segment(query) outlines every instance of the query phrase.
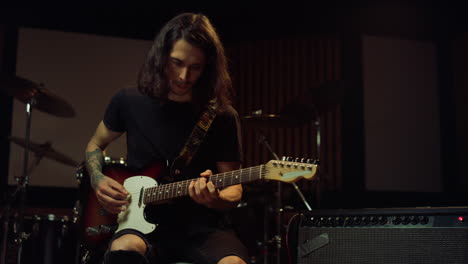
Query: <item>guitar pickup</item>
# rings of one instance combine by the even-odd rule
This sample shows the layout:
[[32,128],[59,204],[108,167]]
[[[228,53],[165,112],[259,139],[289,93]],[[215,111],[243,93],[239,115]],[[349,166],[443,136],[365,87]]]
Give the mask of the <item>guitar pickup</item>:
[[115,232],[117,230],[118,226],[117,224],[113,225],[103,225],[88,227],[86,229],[86,233],[90,236],[94,236],[103,234],[107,234]]

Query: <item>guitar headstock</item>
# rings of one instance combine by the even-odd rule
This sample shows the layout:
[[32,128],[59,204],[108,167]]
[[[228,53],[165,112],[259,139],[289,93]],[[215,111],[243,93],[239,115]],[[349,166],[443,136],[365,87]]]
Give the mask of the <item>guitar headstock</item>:
[[302,178],[310,180],[314,177],[317,171],[318,165],[310,162],[311,161],[307,162],[303,159],[300,160],[296,159],[296,161],[278,160],[272,160],[265,164],[265,168],[264,179],[269,180],[274,180],[289,183],[297,181]]

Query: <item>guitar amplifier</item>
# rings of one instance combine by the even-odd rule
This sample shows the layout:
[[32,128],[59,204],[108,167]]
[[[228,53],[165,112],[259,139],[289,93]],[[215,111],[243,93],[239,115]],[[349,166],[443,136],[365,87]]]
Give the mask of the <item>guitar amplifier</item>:
[[298,264],[319,264],[332,263],[336,264],[373,263],[387,264],[402,263],[431,263],[435,264],[446,263],[468,263],[468,207],[418,208],[365,209],[351,210],[319,210],[300,214],[295,224],[297,243],[290,248],[298,249],[292,254]]

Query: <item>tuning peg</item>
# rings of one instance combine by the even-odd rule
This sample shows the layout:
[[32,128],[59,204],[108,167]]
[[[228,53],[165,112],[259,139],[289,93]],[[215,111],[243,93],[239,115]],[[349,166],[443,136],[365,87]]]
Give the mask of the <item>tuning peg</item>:
[[282,161],[287,161],[287,157],[286,156],[282,156],[282,160],[281,158]]
[[294,161],[295,162],[300,162],[300,159],[296,157]]

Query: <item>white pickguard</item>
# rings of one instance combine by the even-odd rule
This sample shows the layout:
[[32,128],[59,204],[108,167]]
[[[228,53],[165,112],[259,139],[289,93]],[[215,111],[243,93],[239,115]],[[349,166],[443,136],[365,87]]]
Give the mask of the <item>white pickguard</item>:
[[156,181],[152,178],[145,176],[134,176],[126,179],[123,184],[125,188],[131,195],[129,200],[129,204],[126,210],[119,213],[117,221],[118,225],[118,229],[115,231],[117,232],[124,229],[134,229],[139,231],[143,233],[143,234],[147,234],[155,230],[156,226],[157,225],[147,222],[144,217],[144,210],[146,205],[142,201],[139,205],[139,198],[143,199],[143,195],[140,196],[140,193],[146,188],[153,187],[158,185]]

